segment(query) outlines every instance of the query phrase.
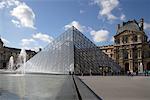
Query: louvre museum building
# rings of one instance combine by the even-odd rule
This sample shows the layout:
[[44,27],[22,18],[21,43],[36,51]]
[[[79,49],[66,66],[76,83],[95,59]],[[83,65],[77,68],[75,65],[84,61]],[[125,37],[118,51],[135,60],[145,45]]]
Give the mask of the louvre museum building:
[[138,21],[134,20],[130,20],[117,25],[117,29],[116,34],[114,37],[114,39],[115,43],[113,45],[103,46],[98,47],[106,54],[113,59],[121,66],[121,70],[123,73],[127,73],[129,71],[142,73],[144,71],[149,70],[150,72],[150,42],[148,39],[148,34],[145,32],[144,27],[144,20],[142,17],[142,19]]
[[[14,63],[16,64],[17,63],[17,59],[21,51],[21,49],[15,48],[4,46],[4,44],[1,38],[0,39],[0,69],[7,69],[8,67],[9,60],[12,55],[14,59]],[[26,50],[27,55],[25,56],[27,56],[26,59],[28,60],[33,57],[36,53],[35,51],[30,50]],[[14,69],[16,69],[15,67]]]

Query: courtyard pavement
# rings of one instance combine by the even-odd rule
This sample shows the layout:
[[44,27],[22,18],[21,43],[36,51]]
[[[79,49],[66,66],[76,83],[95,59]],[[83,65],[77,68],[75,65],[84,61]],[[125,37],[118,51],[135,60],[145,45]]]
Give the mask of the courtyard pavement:
[[78,100],[78,98],[74,85],[74,83],[71,76],[67,75],[36,75],[32,74],[21,76],[22,75],[8,74],[0,74],[0,100]]
[[80,76],[81,80],[87,84],[92,90],[104,100],[150,100],[150,77],[140,76],[108,76]]
[[[74,77],[71,75],[57,75],[39,74],[24,74],[26,75],[18,74],[6,74],[2,73],[4,74],[0,74],[0,100],[100,100],[102,100],[98,97],[91,91],[87,87],[83,82],[81,82],[79,78],[75,76]],[[79,97],[80,94],[81,99]],[[77,92],[78,91],[80,92]]]

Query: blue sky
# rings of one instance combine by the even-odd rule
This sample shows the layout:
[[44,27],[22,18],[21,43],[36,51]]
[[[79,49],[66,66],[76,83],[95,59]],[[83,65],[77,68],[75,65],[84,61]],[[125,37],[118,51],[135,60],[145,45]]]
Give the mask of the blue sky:
[[104,45],[113,44],[113,37],[116,33],[116,25],[125,21],[136,19],[138,22],[142,18],[144,18],[145,24],[145,30],[146,34],[150,37],[150,15],[149,11],[150,7],[150,0],[0,0],[0,34],[6,46],[36,50],[45,46],[66,30],[73,25],[77,28],[84,34],[93,42],[98,45]]

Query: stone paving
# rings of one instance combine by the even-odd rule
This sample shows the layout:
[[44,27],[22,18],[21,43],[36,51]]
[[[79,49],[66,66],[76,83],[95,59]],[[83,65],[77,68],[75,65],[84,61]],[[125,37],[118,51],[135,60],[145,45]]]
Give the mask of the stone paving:
[[0,74],[0,100],[78,100],[78,97],[75,89],[73,79],[72,81],[72,76],[66,75],[33,75],[23,75],[25,76],[14,74]]
[[[4,74],[0,74],[0,100],[100,100],[92,91],[87,88],[87,87],[84,83],[80,81],[80,79],[75,76],[74,75],[74,79],[72,75],[57,75],[39,74],[24,74],[26,75],[18,74],[6,74],[2,73]],[[80,94],[81,99],[79,97]],[[80,92],[77,92],[78,91]]]
[[150,100],[150,77],[140,76],[108,76],[84,76],[80,77],[92,90],[104,100]]

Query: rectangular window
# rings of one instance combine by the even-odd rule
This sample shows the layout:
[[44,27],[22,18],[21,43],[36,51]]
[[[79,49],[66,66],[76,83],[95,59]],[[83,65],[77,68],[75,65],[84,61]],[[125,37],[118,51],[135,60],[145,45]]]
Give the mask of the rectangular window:
[[109,55],[112,57],[112,54]]
[[123,37],[123,43],[128,43],[128,36],[126,35],[124,36]]
[[120,39],[116,39],[115,42],[116,44],[120,44]]

